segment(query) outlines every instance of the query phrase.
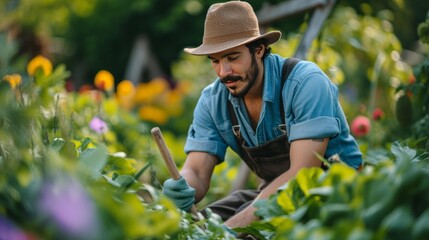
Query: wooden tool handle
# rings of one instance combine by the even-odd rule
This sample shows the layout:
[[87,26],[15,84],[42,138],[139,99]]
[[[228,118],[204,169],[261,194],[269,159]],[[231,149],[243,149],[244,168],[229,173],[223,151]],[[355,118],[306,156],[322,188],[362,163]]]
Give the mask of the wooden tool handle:
[[167,147],[162,134],[159,128],[160,127],[156,127],[152,128],[151,133],[157,145],[165,163],[173,179],[176,180],[180,179],[181,176],[173,159]]
[[[181,178],[181,176],[173,159],[167,147],[160,129],[158,128],[160,127],[155,127],[151,129],[151,133],[157,145],[165,163],[171,175],[174,180],[177,180]],[[198,218],[198,213],[196,208],[193,204],[190,210],[193,215]]]

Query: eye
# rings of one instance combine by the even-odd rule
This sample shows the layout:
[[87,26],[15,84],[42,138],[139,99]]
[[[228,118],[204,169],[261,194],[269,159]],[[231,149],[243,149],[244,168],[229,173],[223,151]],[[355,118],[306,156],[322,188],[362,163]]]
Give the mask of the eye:
[[219,62],[219,60],[215,59],[210,59],[211,63],[214,64],[218,64]]
[[230,61],[233,61],[237,59],[238,59],[239,56],[232,56],[228,57],[229,62]]

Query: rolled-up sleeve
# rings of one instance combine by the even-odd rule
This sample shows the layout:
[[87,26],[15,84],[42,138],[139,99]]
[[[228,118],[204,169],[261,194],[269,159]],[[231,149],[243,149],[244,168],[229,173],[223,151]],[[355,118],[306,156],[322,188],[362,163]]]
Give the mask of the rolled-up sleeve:
[[207,96],[207,91],[203,92],[203,96],[200,98],[194,111],[194,118],[192,123],[189,129],[186,143],[184,149],[186,153],[193,152],[206,152],[210,154],[218,157],[221,163],[224,159],[226,151],[228,146],[222,138],[219,128],[214,119],[210,111],[220,111],[221,106],[209,100],[211,96]]
[[204,136],[201,136],[201,134],[194,134],[198,131],[195,130],[193,125],[190,126],[188,137],[185,145],[185,149],[184,149],[186,153],[193,152],[206,152],[212,155],[214,155],[218,157],[220,161],[223,161],[224,157],[226,153],[227,145],[222,142],[218,140],[209,140],[208,135]]
[[309,68],[312,64],[308,64],[308,69],[303,69],[304,74],[296,77],[292,80],[291,87],[287,95],[291,101],[285,103],[289,108],[287,117],[289,121],[289,141],[301,139],[322,138],[332,138],[340,134],[341,130],[341,125],[340,121],[337,117],[338,110],[337,106],[338,102],[338,89],[330,81],[325,74],[316,68]]
[[339,134],[341,130],[339,120],[335,118],[331,117],[321,116],[322,117],[317,117],[306,121],[297,123],[295,124],[291,124],[289,137],[289,141],[301,139],[318,138],[330,138],[334,137]]

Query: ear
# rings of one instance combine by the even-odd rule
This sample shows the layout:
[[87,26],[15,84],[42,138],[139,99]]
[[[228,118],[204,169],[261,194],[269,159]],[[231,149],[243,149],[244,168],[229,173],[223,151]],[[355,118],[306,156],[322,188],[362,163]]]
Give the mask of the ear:
[[266,50],[265,46],[262,44],[260,44],[255,50],[255,54],[257,57],[262,58],[262,57],[264,54]]

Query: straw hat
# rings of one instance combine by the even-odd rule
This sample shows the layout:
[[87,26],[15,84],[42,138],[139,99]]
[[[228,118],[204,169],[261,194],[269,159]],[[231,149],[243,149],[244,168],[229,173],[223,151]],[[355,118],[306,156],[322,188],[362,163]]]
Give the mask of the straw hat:
[[269,44],[276,43],[280,38],[282,34],[278,31],[273,31],[260,35],[258,20],[250,4],[242,1],[228,1],[230,2],[213,4],[208,10],[206,17],[204,31],[203,42],[199,47],[193,48],[185,48],[184,51],[194,55],[207,55],[220,52],[229,49],[263,38],[267,39]]

